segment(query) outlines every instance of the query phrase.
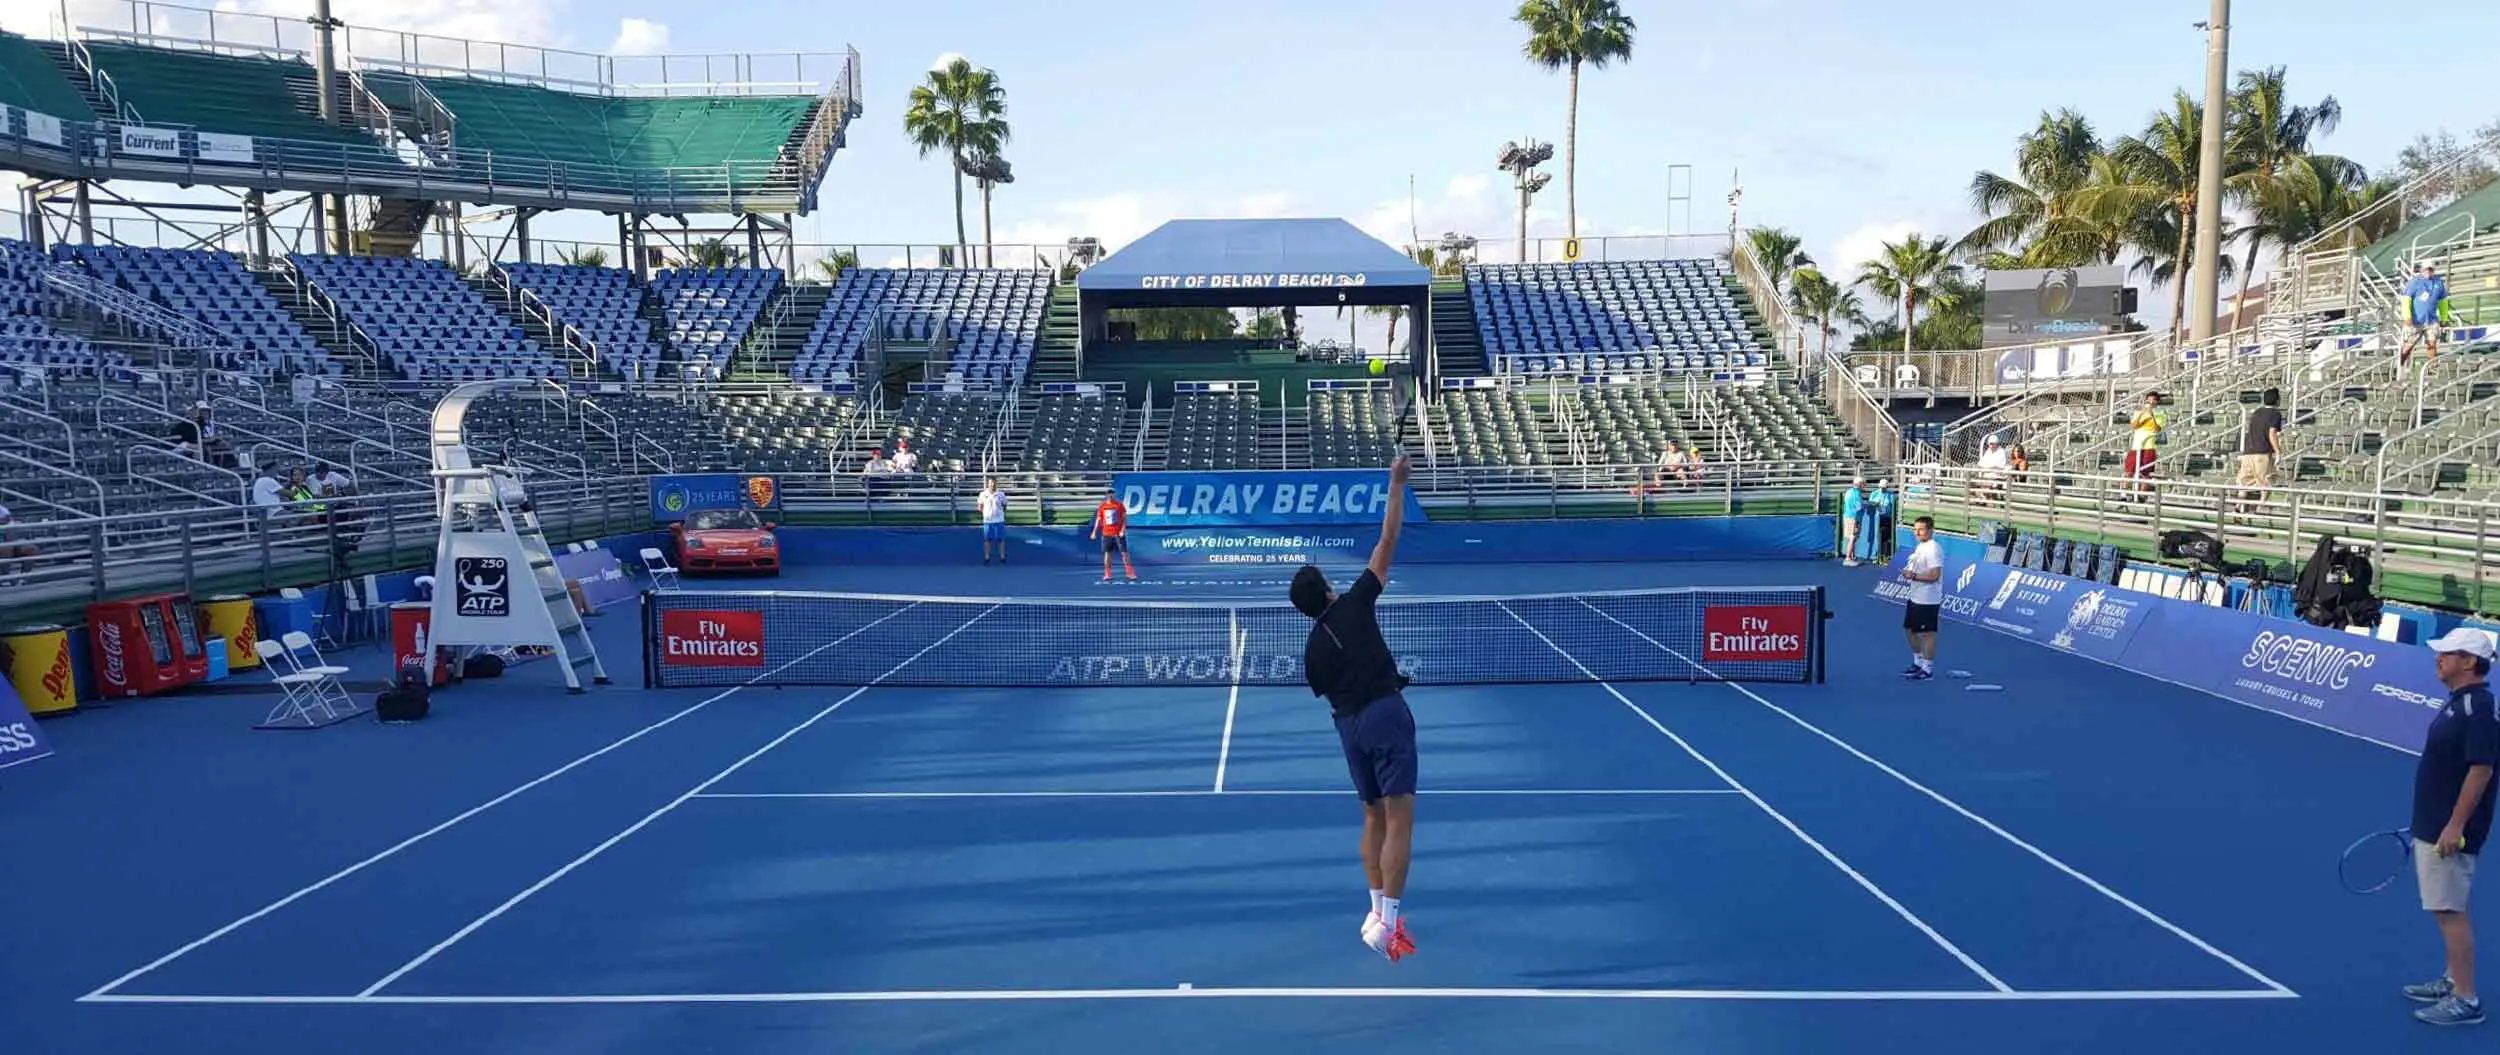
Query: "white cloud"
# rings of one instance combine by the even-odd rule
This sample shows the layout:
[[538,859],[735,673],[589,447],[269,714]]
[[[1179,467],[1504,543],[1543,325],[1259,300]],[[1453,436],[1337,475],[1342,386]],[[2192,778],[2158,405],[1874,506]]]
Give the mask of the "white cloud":
[[932,62],[930,67],[931,71],[942,70],[957,61],[969,61],[967,56],[959,52],[950,51],[938,55]]
[[622,20],[616,37],[606,50],[613,55],[663,55],[669,46],[670,30],[666,24],[645,19],[628,17]]

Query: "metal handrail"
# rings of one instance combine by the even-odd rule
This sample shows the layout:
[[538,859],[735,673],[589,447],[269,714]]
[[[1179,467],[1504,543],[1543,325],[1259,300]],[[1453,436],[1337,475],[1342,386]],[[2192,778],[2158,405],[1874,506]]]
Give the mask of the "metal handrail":
[[90,476],[6,451],[0,449],[0,462],[27,467],[50,476],[59,477],[86,485],[94,489],[96,502],[95,511],[89,513],[21,491],[9,488],[1,488],[23,503],[40,505],[71,512],[76,515],[101,515],[107,511],[106,493],[101,483]]

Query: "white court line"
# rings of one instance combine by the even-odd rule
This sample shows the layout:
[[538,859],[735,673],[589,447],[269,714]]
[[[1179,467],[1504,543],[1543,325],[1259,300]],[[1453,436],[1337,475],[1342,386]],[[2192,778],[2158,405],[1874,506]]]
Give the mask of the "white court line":
[[1593,611],[1712,678],[1917,791],[2190,944],[2225,963],[2269,989],[2293,996],[2287,987],[2020,837],[1766,698],[1746,686],[1727,679],[1690,660],[1687,656],[1589,604]]
[[2035,1002],[2224,1001],[2296,999],[2297,994],[2274,990],[1808,990],[1467,987],[1177,987],[1167,988],[911,990],[759,993],[691,993],[535,995],[257,996],[118,994],[83,998],[94,1003],[181,1005],[299,1006],[358,1005],[399,1006],[758,1004],[1086,1001],[1153,999],[1518,999],[1737,1002]]
[[[1017,799],[1101,799],[1233,797],[1352,797],[1352,790],[1304,789],[1200,790],[1155,789],[1127,791],[1101,790],[1039,791],[871,791],[849,792],[708,792],[693,797],[708,800],[844,799],[883,800]],[[1741,794],[1733,787],[1686,789],[1424,789],[1416,794],[1425,797],[1480,796],[1559,797],[1585,796],[1608,797],[1710,796]]]
[[1228,609],[1228,618],[1232,640],[1232,674],[1218,763],[1213,790],[1223,792],[1229,757],[1229,749],[1234,729],[1243,672],[1242,667],[1246,638],[1239,626],[1237,608]]
[[2010,993],[2012,988],[1861,873],[1681,737],[1588,668],[1509,607],[1507,603],[1497,602],[1499,607],[1611,695],[1763,811],[1996,990]]
[[368,986],[358,995],[370,997],[418,968],[546,887],[552,884],[799,733],[964,631],[974,623],[1002,606],[993,604],[869,682],[839,699],[625,829],[612,836],[474,920],[434,946]]
[[519,795],[764,680],[911,609],[917,601],[870,622],[791,661],[705,699],[597,749],[358,862],[302,888],[95,989],[81,1000],[92,1000],[227,935]]

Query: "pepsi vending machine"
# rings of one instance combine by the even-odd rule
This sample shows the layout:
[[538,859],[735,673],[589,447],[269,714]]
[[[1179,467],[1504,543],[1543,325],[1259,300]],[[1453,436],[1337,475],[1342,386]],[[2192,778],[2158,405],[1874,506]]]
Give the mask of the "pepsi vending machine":
[[164,594],[93,604],[88,610],[98,696],[107,699],[146,696],[206,680],[207,656],[194,605],[186,595]]

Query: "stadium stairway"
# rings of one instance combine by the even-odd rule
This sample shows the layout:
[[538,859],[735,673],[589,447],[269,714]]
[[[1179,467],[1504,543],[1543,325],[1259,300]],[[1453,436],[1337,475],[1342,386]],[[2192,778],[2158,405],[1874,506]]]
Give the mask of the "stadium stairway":
[[366,349],[354,342],[343,328],[319,307],[313,304],[302,288],[296,285],[287,272],[276,269],[251,269],[247,267],[248,271],[333,359],[345,365],[350,375],[368,378],[379,377],[383,372],[381,366]]
[[1042,326],[1041,338],[1036,347],[1031,376],[1033,382],[1075,381],[1080,379],[1077,356],[1080,334],[1077,287],[1074,282],[1059,282],[1052,287]]
[[535,315],[506,297],[492,279],[462,275],[462,281],[542,347],[554,354],[576,380],[616,380],[621,376],[607,365],[594,363],[568,349],[561,337]]
[[1472,305],[1464,277],[1436,277],[1431,284],[1430,319],[1442,377],[1485,376],[1488,366]]
[[832,292],[829,284],[796,281],[785,284],[763,311],[748,336],[745,347],[734,366],[733,379],[753,381],[776,381],[789,379],[792,366],[815,327]]
[[[35,41],[31,43],[53,64],[53,70],[75,90],[95,115],[109,116],[113,114],[96,83],[78,69],[76,64],[69,56],[65,45],[58,41]],[[85,119],[86,115],[61,114],[62,119]]]

